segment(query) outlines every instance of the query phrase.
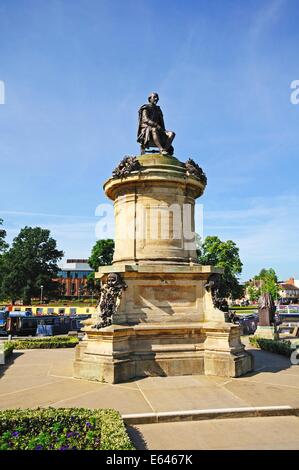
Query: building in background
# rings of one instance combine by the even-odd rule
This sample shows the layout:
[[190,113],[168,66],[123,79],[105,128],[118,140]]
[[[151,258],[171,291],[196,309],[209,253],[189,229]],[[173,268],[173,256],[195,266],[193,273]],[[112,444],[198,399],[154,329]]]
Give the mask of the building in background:
[[295,280],[294,278],[289,278],[288,280],[280,282],[278,284],[280,291],[280,296],[282,300],[286,303],[298,303],[299,299],[299,280]]
[[61,266],[56,281],[58,281],[61,287],[61,297],[80,297],[86,295],[85,288],[87,281],[87,276],[94,271],[89,265],[87,259],[67,259],[65,264]]
[[295,286],[296,287],[299,289],[299,280],[297,280],[292,277],[291,278],[287,279],[289,280],[283,281],[283,283]]
[[[299,303],[299,281],[291,277],[287,280],[283,281],[278,281],[277,285],[279,289],[279,296],[281,303],[286,304],[292,304]],[[260,279],[251,279],[246,283],[245,298],[246,299],[252,300],[252,296],[255,295],[255,301],[257,302],[260,295],[260,291],[262,287],[264,281]]]

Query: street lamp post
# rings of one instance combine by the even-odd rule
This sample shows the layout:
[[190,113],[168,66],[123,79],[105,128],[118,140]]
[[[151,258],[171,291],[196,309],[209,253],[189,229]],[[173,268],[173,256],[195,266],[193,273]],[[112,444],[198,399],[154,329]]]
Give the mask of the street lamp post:
[[40,296],[40,301],[42,305],[43,302],[43,287],[45,286],[41,285],[40,288],[41,291]]

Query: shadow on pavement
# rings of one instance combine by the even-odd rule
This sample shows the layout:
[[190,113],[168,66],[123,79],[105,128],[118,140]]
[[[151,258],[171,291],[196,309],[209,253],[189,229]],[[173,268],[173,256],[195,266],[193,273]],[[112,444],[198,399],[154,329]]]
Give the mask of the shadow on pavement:
[[126,426],[127,432],[136,449],[139,450],[148,450],[147,444],[142,434],[138,429],[133,426]]
[[15,351],[6,359],[5,363],[6,361],[5,365],[0,365],[0,378],[5,375],[6,370],[15,362],[15,360],[23,354],[22,352],[15,352]]
[[254,358],[254,370],[246,374],[245,376],[248,377],[267,372],[274,373],[280,372],[280,371],[289,369],[292,365],[290,360],[288,357],[270,352],[265,351],[252,348],[247,346],[246,351],[250,353]]

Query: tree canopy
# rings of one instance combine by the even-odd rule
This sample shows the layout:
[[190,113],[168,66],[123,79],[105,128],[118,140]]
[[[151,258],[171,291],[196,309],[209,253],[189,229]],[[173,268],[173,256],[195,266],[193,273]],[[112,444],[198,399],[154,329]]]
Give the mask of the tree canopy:
[[253,285],[249,284],[247,288],[247,293],[251,302],[253,302],[257,301],[260,295],[260,290],[256,287]]
[[39,297],[42,284],[45,296],[56,290],[57,286],[53,279],[57,276],[58,268],[57,262],[63,257],[63,252],[58,250],[54,239],[50,237],[50,231],[39,227],[32,228],[27,226],[20,231],[18,236],[14,238],[12,245],[2,256],[2,274],[0,282],[0,290],[3,297],[11,298],[12,302],[18,299],[22,299],[24,304],[31,304],[31,297]]
[[198,251],[198,259],[201,264],[206,265],[214,265],[212,266],[223,268],[224,272],[220,281],[219,295],[226,297],[230,296],[233,298],[240,298],[243,294],[243,287],[239,284],[238,277],[242,270],[242,263],[239,254],[239,249],[235,243],[232,240],[222,241],[216,236],[207,236],[201,247]]
[[262,281],[261,282],[259,288],[257,291],[258,295],[262,293],[268,292],[272,295],[274,299],[277,299],[279,295],[279,288],[277,284],[278,280],[275,270],[272,268],[267,269],[263,268],[258,275],[254,276],[254,280]]
[[1,228],[3,221],[4,220],[0,219],[0,255],[8,248],[8,244],[5,242],[6,232],[5,230]]
[[277,284],[278,280],[275,270],[272,268],[268,268],[270,269],[263,268],[258,275],[254,276],[254,278],[252,279],[259,280],[264,280],[271,279],[275,281]]
[[[115,244],[113,239],[101,239],[96,242],[92,249],[91,255],[88,260],[90,266],[96,271],[98,270],[99,266],[110,265],[112,264],[113,257]],[[97,295],[100,291],[100,281],[95,279],[95,272],[89,274],[87,278],[87,282],[85,288],[85,292],[89,294],[93,293]]]
[[92,249],[91,255],[88,260],[90,266],[96,271],[98,270],[99,266],[109,265],[112,264],[113,255],[114,251],[114,240],[110,239],[101,239],[96,242]]

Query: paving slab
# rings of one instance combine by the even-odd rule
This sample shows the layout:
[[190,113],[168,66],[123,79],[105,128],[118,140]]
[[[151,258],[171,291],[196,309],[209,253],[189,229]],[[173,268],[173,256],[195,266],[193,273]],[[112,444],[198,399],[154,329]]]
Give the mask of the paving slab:
[[53,402],[51,406],[58,407],[75,407],[98,408],[113,408],[118,410],[121,414],[125,414],[145,412],[146,413],[152,411],[152,408],[143,396],[138,390],[120,387],[114,387],[110,385],[104,385],[102,388],[92,392],[83,394],[76,396],[75,392],[73,397],[66,398],[57,402]]
[[296,365],[294,365],[290,368],[285,370],[281,370],[280,373],[280,375],[292,375],[298,377],[299,375],[299,367]]
[[224,386],[224,388],[240,398],[246,403],[246,406],[250,406],[289,405],[295,407],[299,407],[299,394],[297,389],[290,387],[254,382],[232,380]]
[[37,388],[41,386],[48,385],[52,383],[56,383],[58,381],[62,379],[60,378],[49,376],[31,376],[29,372],[25,378],[25,376],[17,377],[13,376],[8,378],[0,378],[0,404],[5,395],[10,394],[23,393],[23,391],[30,390]]
[[177,389],[182,389],[188,387],[198,387],[210,385],[213,383],[216,384],[221,384],[227,381],[227,378],[219,377],[208,377],[203,375],[199,376],[180,376],[158,377],[148,377],[141,379],[137,381],[139,387],[144,391],[153,390],[157,390],[162,388],[165,390],[176,388]]
[[265,450],[274,449],[299,449],[299,418],[291,416],[285,417],[267,417],[217,420],[207,421],[152,424],[146,424],[128,427],[128,432],[138,449],[161,450],[214,450],[261,449]]
[[228,390],[219,388],[213,384],[209,386],[199,386],[180,388],[170,388],[164,389],[162,386],[158,389],[147,389],[144,393],[146,397],[151,404],[153,411],[168,411],[185,410],[211,408],[238,407],[245,406],[244,401],[238,397],[234,395]]
[[247,378],[241,378],[242,381],[246,380],[251,383],[261,383],[265,384],[278,385],[290,387],[294,387],[295,389],[299,389],[299,375],[293,374],[289,371],[290,372],[280,371],[279,373],[275,373],[263,370],[259,372],[259,373]]
[[250,351],[254,353],[256,363],[255,364],[255,369],[266,367],[271,370],[275,371],[276,370],[288,369],[292,367],[290,360],[286,356],[275,354],[257,349],[247,348],[247,351]]
[[[76,382],[71,379],[67,380],[63,379],[56,379],[56,380],[40,385],[29,387],[21,387],[13,392],[5,394],[1,394],[0,399],[0,404],[1,408],[14,408],[16,407],[25,408],[49,406],[56,402],[66,398],[77,397],[85,393],[89,393],[94,390],[98,390],[99,384],[91,384],[84,382]],[[105,388],[105,385],[100,386]]]

